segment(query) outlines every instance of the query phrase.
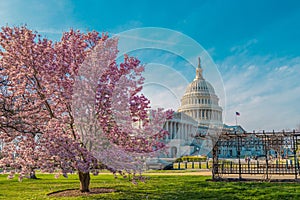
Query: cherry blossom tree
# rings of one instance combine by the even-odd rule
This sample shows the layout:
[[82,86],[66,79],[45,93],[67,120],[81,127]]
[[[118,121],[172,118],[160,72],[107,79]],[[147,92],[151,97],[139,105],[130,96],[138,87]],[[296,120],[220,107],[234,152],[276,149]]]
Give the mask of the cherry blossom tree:
[[142,173],[142,163],[141,157],[153,155],[165,146],[162,140],[168,132],[162,129],[164,122],[171,117],[173,111],[150,110],[150,102],[141,92],[144,79],[142,75],[144,68],[138,59],[125,55],[122,63],[118,65],[116,61],[118,52],[117,48],[118,40],[104,35],[100,36],[97,32],[82,33],[74,30],[64,33],[60,41],[54,43],[50,39],[43,38],[25,27],[3,27],[0,33],[0,137],[4,144],[1,153],[0,168],[10,171],[9,178],[18,172],[20,180],[31,173],[36,169],[46,172],[66,175],[77,170],[79,176],[81,192],[89,192],[90,172],[96,173],[101,169],[108,169],[114,174],[119,173],[123,175]]

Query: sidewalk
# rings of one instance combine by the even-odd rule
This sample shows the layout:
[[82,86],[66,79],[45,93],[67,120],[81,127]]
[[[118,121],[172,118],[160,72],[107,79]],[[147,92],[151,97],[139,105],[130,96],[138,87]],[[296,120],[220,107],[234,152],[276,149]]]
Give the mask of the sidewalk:
[[145,172],[142,174],[147,175],[167,175],[174,176],[179,175],[177,176],[188,175],[196,175],[207,176],[211,176],[212,174],[211,170],[207,169],[203,169],[203,170],[192,171],[186,170],[175,170],[177,171],[171,170],[172,171],[164,170],[167,172],[154,172],[148,171],[150,172]]

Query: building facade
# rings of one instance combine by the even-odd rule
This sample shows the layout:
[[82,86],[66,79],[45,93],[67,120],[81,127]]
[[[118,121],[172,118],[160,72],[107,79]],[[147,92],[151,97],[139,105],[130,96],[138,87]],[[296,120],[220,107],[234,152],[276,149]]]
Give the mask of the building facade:
[[175,111],[173,118],[165,123],[164,128],[171,134],[164,139],[168,147],[168,152],[160,156],[162,158],[176,158],[187,155],[199,154],[207,142],[205,139],[196,139],[200,135],[205,136],[209,130],[223,128],[222,109],[219,105],[219,99],[212,85],[207,81],[205,79],[203,75],[203,70],[200,59],[199,57],[198,65],[196,69],[196,74],[194,80],[188,85],[182,98],[180,107],[176,113]]
[[[164,129],[166,130],[171,134],[164,139],[168,147],[167,153],[162,154],[159,158],[176,158],[187,155],[204,155],[211,156],[211,150],[218,137],[221,132],[243,133],[246,131],[240,126],[229,126],[223,123],[222,113],[223,109],[219,104],[219,99],[211,83],[206,80],[203,75],[203,70],[200,59],[199,57],[198,65],[196,69],[196,74],[194,80],[188,85],[184,94],[181,100],[181,104],[177,112],[175,112],[173,118],[165,123]],[[232,148],[221,148],[218,153],[220,158],[233,158],[237,156],[236,150]],[[261,149],[256,149],[242,148],[241,156],[249,154],[254,151],[261,151]]]

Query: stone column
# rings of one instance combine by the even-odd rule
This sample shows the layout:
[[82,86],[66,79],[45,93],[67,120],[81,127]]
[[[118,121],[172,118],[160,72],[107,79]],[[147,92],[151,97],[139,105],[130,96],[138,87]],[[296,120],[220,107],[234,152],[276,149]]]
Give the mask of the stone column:
[[179,138],[182,138],[183,130],[183,124],[182,123],[178,124],[180,125],[180,129],[179,133],[180,131]]
[[175,135],[175,122],[172,122],[172,139],[174,139]]
[[178,130],[177,132],[178,128],[177,130],[178,124],[176,121],[174,126],[175,128],[174,135],[174,139],[177,135],[178,137]]
[[188,125],[186,123],[185,127],[186,125],[186,130],[184,134],[184,137],[185,139],[188,131]]
[[173,122],[170,122],[170,139],[172,139],[173,131]]
[[185,124],[182,124],[182,126],[181,137],[184,138],[185,130]]
[[166,140],[169,140],[170,136],[169,126],[168,123],[169,125],[169,121],[166,121],[166,129],[169,133],[169,135],[166,136]]
[[189,124],[186,125],[186,129],[185,138],[186,138],[189,132]]
[[186,138],[186,135],[188,131],[188,125],[186,123],[185,126],[184,138]]

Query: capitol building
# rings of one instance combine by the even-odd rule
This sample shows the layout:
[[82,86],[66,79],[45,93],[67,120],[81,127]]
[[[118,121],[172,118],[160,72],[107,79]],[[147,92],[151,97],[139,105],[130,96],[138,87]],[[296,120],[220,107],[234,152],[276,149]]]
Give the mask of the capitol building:
[[194,80],[189,84],[186,90],[184,95],[181,100],[181,106],[177,112],[185,114],[191,117],[196,121],[198,125],[207,126],[212,125],[210,124],[218,125],[222,124],[222,109],[219,105],[219,99],[215,93],[213,86],[209,82],[204,79],[203,74],[203,70],[201,66],[201,61],[199,57],[199,62],[196,71],[196,76]]
[[223,124],[222,115],[223,108],[219,105],[219,99],[211,83],[206,80],[203,75],[203,70],[200,58],[199,59],[194,80],[188,85],[184,94],[181,100],[181,104],[177,112],[174,113],[173,118],[165,123],[164,128],[170,134],[165,138],[165,142],[168,148],[166,152],[159,157],[167,159],[176,158],[187,155],[207,155],[211,150],[205,150],[205,147],[209,141],[203,137],[199,140],[197,136],[201,135],[203,136],[207,135],[209,130],[224,130],[224,128],[231,131],[236,131],[245,132],[240,126],[228,126]]

